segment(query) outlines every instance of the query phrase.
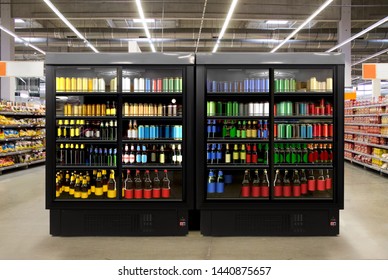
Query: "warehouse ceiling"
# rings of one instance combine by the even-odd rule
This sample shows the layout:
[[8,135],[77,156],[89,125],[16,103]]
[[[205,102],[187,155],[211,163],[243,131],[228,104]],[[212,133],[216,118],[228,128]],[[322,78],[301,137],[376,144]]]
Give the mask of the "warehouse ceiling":
[[[187,1],[171,0],[142,0],[145,17],[152,20],[148,25],[157,52],[211,52],[216,41],[232,0],[191,0]],[[286,37],[318,8],[325,0],[239,0],[228,28],[217,52],[268,52]],[[151,51],[141,23],[135,22],[139,17],[135,1],[113,0],[109,1],[97,0],[50,0],[58,9],[100,52],[128,52],[128,42],[136,42],[143,53]],[[12,3],[12,17],[23,21],[15,23],[15,31],[17,35],[27,40],[47,52],[92,52],[56,15],[42,0],[1,0],[1,4]],[[341,15],[341,0],[335,1],[277,52],[323,52],[337,44],[337,30]],[[351,31],[353,35],[388,15],[388,0],[351,0]],[[352,63],[382,50],[388,48],[388,22],[351,42],[352,54]],[[15,59],[39,59],[44,57],[21,43],[16,43]],[[369,60],[373,62],[388,62],[388,54]],[[286,20],[285,24],[268,24],[266,20]],[[360,64],[352,70],[352,75],[359,75]]]

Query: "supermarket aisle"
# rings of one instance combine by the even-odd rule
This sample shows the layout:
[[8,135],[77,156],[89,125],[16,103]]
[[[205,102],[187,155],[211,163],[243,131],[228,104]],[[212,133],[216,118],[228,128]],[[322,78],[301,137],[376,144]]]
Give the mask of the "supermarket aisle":
[[388,212],[386,208],[388,204],[388,179],[367,171],[355,165],[345,164],[345,210],[341,212],[341,234],[337,237],[222,237],[203,237],[197,232],[192,232],[185,237],[53,237],[48,234],[49,211],[45,210],[44,197],[44,167],[33,168],[0,176],[0,259],[388,259]]

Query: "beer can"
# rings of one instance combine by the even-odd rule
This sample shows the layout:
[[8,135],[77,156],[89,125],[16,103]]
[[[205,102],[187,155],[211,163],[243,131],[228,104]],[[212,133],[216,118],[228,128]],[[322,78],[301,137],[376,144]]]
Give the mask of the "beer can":
[[288,101],[289,102],[284,102],[286,103],[285,106],[286,106],[285,111],[285,115],[288,116],[292,116],[293,114],[293,107],[292,102]]
[[283,79],[279,79],[279,90],[280,92],[284,92],[285,90],[285,80]]
[[236,101],[232,103],[234,104],[233,105],[232,110],[233,116],[239,116],[239,105],[237,101]]
[[183,90],[183,79],[181,76],[179,79],[179,90],[177,91],[182,92]]
[[275,104],[274,105],[274,110],[273,108],[274,112],[274,116],[278,116],[277,112],[277,108],[279,104],[279,103]]
[[169,90],[169,82],[168,78],[163,78],[163,86],[162,91],[164,92],[168,92]]
[[209,104],[209,109],[208,113],[209,111],[209,116],[215,116],[216,110],[216,103],[214,101],[210,101]]
[[256,91],[255,86],[255,79],[251,78],[249,81],[249,92],[254,92]]
[[290,79],[290,86],[289,84],[290,90],[291,92],[295,92],[296,90],[296,80],[294,79]]
[[266,90],[266,79],[262,78],[261,80],[260,78],[260,88],[259,92],[265,92]]
[[284,91],[289,92],[290,90],[290,83],[289,79],[285,79],[284,82]]
[[293,137],[296,138],[300,138],[300,126],[299,124],[295,124],[293,127]]
[[320,107],[315,107],[315,111],[314,115],[320,115]]
[[244,86],[243,81],[238,81],[238,92],[243,92],[244,90]]
[[274,90],[275,92],[279,92],[279,79],[275,79],[274,82]]
[[268,92],[269,92],[269,78],[266,78],[265,81],[265,91]]
[[261,79],[255,79],[255,90],[256,92],[260,92],[264,91],[261,84]]
[[313,126],[311,124],[307,124],[306,129],[307,130],[306,137],[308,139],[312,139],[313,137]]
[[156,88],[155,87],[154,91],[159,92],[161,92],[163,87],[163,80],[160,78],[157,79]]
[[242,116],[246,116],[247,115],[245,111],[244,110],[244,104],[243,103],[239,103],[239,115]]
[[245,92],[249,92],[249,79],[244,79],[243,91]]
[[231,91],[235,92],[239,92],[239,85],[238,81],[234,81],[233,84],[233,90]]
[[329,124],[329,130],[328,137],[333,137],[333,124]]
[[323,123],[322,130],[322,137],[328,138],[329,136],[329,126],[326,122],[324,125]]
[[212,81],[211,80],[207,80],[207,92],[212,92]]
[[217,106],[216,110],[215,115],[222,116],[223,112],[223,103],[220,101],[217,102]]
[[179,77],[175,77],[174,82],[174,92],[181,92],[180,87],[180,79]]
[[206,113],[207,111],[207,116],[210,116],[210,103],[208,100],[207,105],[207,106]]
[[284,124],[278,124],[278,138],[280,139],[284,139],[286,134],[286,125]]
[[168,79],[168,91],[170,92],[174,92],[174,77],[173,79],[172,77]]
[[318,125],[317,124],[313,124],[313,138],[317,138],[318,136],[317,137],[318,133]]
[[332,115],[332,107],[330,103],[327,103],[325,106],[325,115]]
[[221,92],[230,92],[229,87],[229,83],[228,81],[224,81],[223,83],[222,81],[222,87]]
[[307,138],[307,131],[306,126],[305,124],[301,124],[300,129],[300,138]]
[[157,92],[158,91],[157,88],[157,79],[152,79],[152,87],[151,91],[153,92]]
[[286,127],[286,137],[287,139],[291,139],[293,135],[293,128],[291,124],[287,124]]
[[216,81],[212,81],[211,84],[211,92],[217,92],[218,91],[217,86],[217,82]]
[[322,124],[318,123],[317,126],[317,135],[315,137],[321,138],[322,136]]
[[227,101],[226,116],[233,116],[233,104],[230,100],[228,103]]
[[278,125],[276,124],[274,124],[274,138],[276,139],[278,136]]
[[151,90],[151,79],[149,78],[145,78],[145,90],[146,92],[150,92]]
[[315,104],[313,103],[309,103],[309,106],[308,115],[315,115]]
[[254,103],[250,102],[248,105],[248,114],[249,116],[253,116],[254,114]]

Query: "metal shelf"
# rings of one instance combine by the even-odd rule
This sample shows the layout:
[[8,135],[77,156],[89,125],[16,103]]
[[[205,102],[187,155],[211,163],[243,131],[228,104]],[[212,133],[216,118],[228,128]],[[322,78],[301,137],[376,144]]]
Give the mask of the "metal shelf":
[[276,139],[275,138],[274,143],[333,143],[333,139]]
[[125,97],[163,97],[167,98],[176,97],[182,97],[184,93],[180,92],[122,92],[122,96]]
[[356,123],[345,123],[345,125],[350,126],[354,125],[355,126],[367,126],[382,127],[388,127],[388,124],[372,124]]
[[379,167],[378,167],[364,163],[354,159],[346,157],[343,157],[347,160],[353,163],[355,163],[369,168],[380,172],[386,174],[388,174],[388,170],[382,169]]
[[307,164],[303,163],[305,164],[275,164],[274,167],[276,169],[333,169],[333,165],[331,163],[329,164],[324,164],[320,163],[314,164]]
[[386,138],[388,138],[388,135],[374,134],[369,133],[355,132],[346,131],[343,133],[348,134],[354,134],[359,135],[372,136]]
[[118,142],[115,140],[107,140],[93,139],[89,139],[85,138],[87,139],[56,139],[56,143],[78,143],[95,144],[115,144]]
[[384,149],[388,149],[388,145],[382,145],[366,142],[352,140],[346,139],[343,140],[346,142],[348,142],[360,144],[370,146]]
[[275,92],[274,95],[276,97],[309,97],[309,98],[314,96],[323,97],[333,96],[333,92],[318,92],[312,91],[300,92],[296,91],[298,92]]
[[388,159],[384,159],[376,156],[375,155],[367,154],[360,152],[352,150],[346,149],[344,149],[344,151],[352,153],[357,154],[364,156],[365,156],[376,159],[381,161],[386,162],[388,163]]
[[19,129],[24,128],[37,128],[37,126],[33,125],[0,125],[1,130],[2,129],[6,129],[10,128],[11,130],[11,128],[16,129],[21,128]]
[[207,92],[207,96],[269,96],[269,92],[265,91],[267,92]]
[[231,170],[235,170],[254,169],[269,169],[269,165],[267,164],[236,164],[230,163],[232,164],[207,164],[207,169],[216,169]]
[[56,165],[56,169],[71,170],[82,170],[99,169],[115,169],[118,167],[116,166],[104,166],[106,165],[99,166],[95,165],[91,166],[81,165]]
[[23,117],[27,117],[38,118],[45,117],[45,115],[40,114],[24,113],[7,112],[1,112],[0,110],[0,115],[7,116],[12,116]]
[[118,93],[119,92],[56,92],[56,96],[92,96],[102,96],[106,97],[110,96],[117,97]]
[[160,121],[181,121],[183,120],[182,116],[126,116],[121,118],[124,120],[141,120]]
[[[12,138],[0,139],[0,142],[8,142],[21,141],[28,140],[32,140],[32,137],[19,137],[17,138]],[[33,140],[35,140],[34,138]]]
[[207,116],[207,119],[210,120],[214,119],[215,120],[219,119],[222,120],[263,120],[268,120],[269,118],[269,116]]
[[[380,114],[376,113],[378,114],[356,114],[348,115],[344,115],[344,117],[367,117],[371,116],[372,117],[381,116],[388,115],[388,114]],[[346,107],[345,109],[347,109]]]
[[122,168],[125,169],[130,169],[149,170],[154,169],[173,170],[183,170],[183,169],[182,165],[161,164],[157,164],[148,163],[144,164],[140,164],[142,165],[136,164],[129,165],[127,164],[123,164]]
[[29,153],[34,151],[31,149],[28,150],[19,151],[4,153],[0,153],[0,157],[11,156],[24,154]]
[[62,120],[60,119],[66,120],[64,119],[75,120],[89,120],[87,119],[94,120],[117,120],[117,117],[115,116],[58,116],[57,114],[56,119],[58,120]]
[[180,144],[184,141],[181,140],[167,139],[139,139],[141,140],[136,139],[132,140],[123,138],[122,143],[134,143],[151,144]]
[[26,167],[37,164],[46,162],[45,161],[45,159],[40,159],[42,160],[38,160],[27,163],[18,163],[10,166],[4,167],[0,167],[0,173],[1,175],[3,171],[14,169],[22,167]]
[[388,103],[384,104],[374,104],[361,106],[347,107],[343,109],[358,109],[367,108],[380,107],[384,107],[388,106]]
[[269,140],[267,139],[255,138],[207,138],[207,143],[269,143]]
[[283,119],[314,119],[333,119],[333,116],[321,115],[314,115],[312,116],[274,116],[275,121],[276,120]]

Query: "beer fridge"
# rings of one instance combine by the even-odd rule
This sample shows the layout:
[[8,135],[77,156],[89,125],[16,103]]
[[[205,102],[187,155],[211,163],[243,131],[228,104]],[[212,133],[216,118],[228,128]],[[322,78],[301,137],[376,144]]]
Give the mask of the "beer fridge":
[[202,234],[214,236],[279,235],[339,235],[339,212],[344,206],[343,126],[344,58],[342,54],[315,53],[268,53],[214,53],[196,55],[196,182],[197,188],[196,205],[200,212]]
[[50,233],[55,236],[117,235],[185,235],[188,231],[188,213],[194,206],[194,152],[193,148],[195,136],[192,128],[194,119],[194,56],[186,53],[93,54],[87,53],[49,53],[46,57],[47,147],[46,176],[46,207],[50,212]]

